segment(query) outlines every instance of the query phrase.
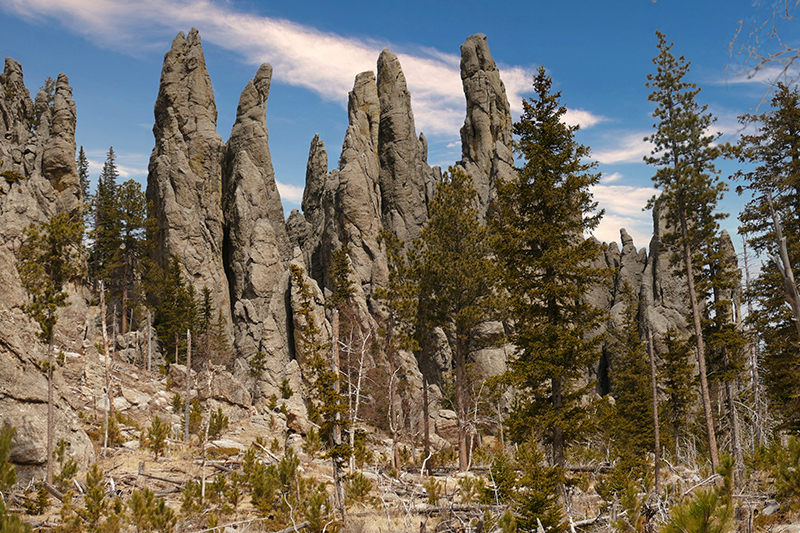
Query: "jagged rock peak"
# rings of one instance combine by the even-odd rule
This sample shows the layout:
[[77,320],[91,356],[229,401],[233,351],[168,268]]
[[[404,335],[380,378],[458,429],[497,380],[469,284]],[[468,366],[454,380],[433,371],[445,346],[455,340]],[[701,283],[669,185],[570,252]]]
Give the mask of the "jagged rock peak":
[[383,226],[404,241],[409,242],[418,236],[428,217],[426,193],[429,189],[428,185],[433,179],[433,172],[425,162],[426,156],[422,155],[423,146],[416,133],[410,95],[399,61],[395,55],[388,50],[382,50],[378,60],[377,89],[380,105],[380,121],[378,139],[378,151],[380,163],[380,184],[382,196],[382,210]]
[[44,149],[42,165],[42,171],[44,175],[51,183],[54,189],[60,193],[57,204],[58,211],[75,212],[79,209],[81,201],[80,183],[77,171],[75,156],[76,146],[75,139],[76,117],[76,108],[68,78],[65,74],[61,73],[57,78],[52,108],[50,112],[50,135]]
[[514,163],[511,149],[513,120],[504,85],[500,77],[500,73],[490,53],[486,37],[483,33],[469,36],[461,48],[461,79],[467,102],[467,109],[465,123],[461,129],[462,159],[458,164],[468,173],[472,175],[482,213],[487,211],[495,193],[495,183],[498,178],[509,179],[514,175]]
[[241,94],[237,109],[237,115],[227,146],[228,159],[225,170],[223,208],[226,218],[226,225],[231,228],[231,235],[239,232],[239,237],[246,238],[241,232],[242,226],[250,228],[259,218],[266,218],[271,223],[280,256],[284,260],[290,259],[292,250],[286,234],[284,213],[274,174],[268,142],[269,136],[266,121],[266,111],[272,73],[272,66],[265,62],[258,70],[254,78],[248,82]]
[[302,209],[306,216],[307,220],[311,223],[320,208],[325,181],[325,177],[328,169],[328,157],[324,141],[320,139],[317,133],[312,140],[310,145],[306,171],[306,184],[304,190],[302,202]]
[[9,57],[5,57],[4,72],[0,76],[0,87],[4,90],[0,99],[0,132],[4,137],[7,132],[14,130],[15,123],[27,126],[27,122],[33,119],[34,113],[34,104],[27,89],[24,84],[23,71],[20,63]]
[[155,142],[149,165],[147,197],[153,206],[153,214],[158,222],[157,247],[154,254],[157,261],[164,267],[173,255],[178,256],[187,276],[199,292],[205,285],[211,290],[215,308],[220,310],[230,326],[230,296],[222,259],[223,228],[222,197],[222,167],[226,152],[226,146],[216,129],[217,112],[210,77],[206,68],[199,32],[193,28],[185,38],[182,32],[176,36],[169,51],[165,54],[158,95],[154,108],[155,122],[153,130]]
[[206,66],[199,33],[196,28],[192,28],[186,38],[181,30],[173,40],[171,49],[165,54],[158,96],[156,103],[156,123],[155,128],[159,128],[159,110],[173,109],[181,133],[189,139],[196,133],[214,136],[216,132],[217,111],[211,81]]
[[375,75],[371,70],[356,75],[353,89],[348,93],[348,112],[349,124],[359,128],[360,132],[371,140],[372,145],[377,151],[378,141],[378,134],[380,118],[380,104],[376,82]]

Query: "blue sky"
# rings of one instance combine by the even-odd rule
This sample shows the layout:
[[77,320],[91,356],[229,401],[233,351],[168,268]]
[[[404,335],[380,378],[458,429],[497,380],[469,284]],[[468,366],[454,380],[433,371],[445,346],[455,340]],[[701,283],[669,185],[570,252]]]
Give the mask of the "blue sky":
[[[723,133],[722,141],[736,139],[738,114],[755,111],[767,93],[769,70],[753,80],[739,75],[741,58],[729,53],[729,43],[743,19],[746,33],[760,3],[749,0],[649,0],[453,1],[359,2],[199,0],[0,0],[0,53],[21,62],[27,86],[34,95],[46,77],[63,72],[69,76],[78,110],[77,141],[90,157],[92,179],[96,179],[109,146],[114,146],[122,176],[144,182],[152,144],[153,111],[163,57],[176,33],[199,28],[218,107],[218,132],[228,139],[240,92],[263,61],[275,67],[267,114],[272,156],[286,212],[299,207],[310,140],[318,133],[327,145],[330,165],[336,165],[347,124],[346,95],[359,71],[374,70],[380,49],[389,48],[399,56],[411,92],[418,132],[423,131],[429,140],[429,163],[446,167],[460,158],[459,134],[465,107],[458,71],[459,45],[472,33],[485,33],[507,89],[512,108],[519,113],[521,98],[527,96],[533,71],[543,63],[569,110],[568,121],[581,124],[578,140],[590,146],[604,178],[593,194],[607,213],[596,235],[604,241],[619,240],[619,228],[625,226],[639,248],[647,245],[652,231],[651,214],[641,209],[654,192],[650,180],[654,170],[641,162],[650,149],[642,138],[651,133],[653,104],[647,101],[646,77],[656,53],[656,29],[675,42],[674,52],[693,62],[689,78],[703,88],[698,98],[718,119],[715,129]],[[723,225],[735,235],[736,216],[744,201],[730,190],[721,208],[732,215]],[[800,38],[795,26],[784,27],[783,37]],[[719,164],[724,178],[736,168],[730,162]]]

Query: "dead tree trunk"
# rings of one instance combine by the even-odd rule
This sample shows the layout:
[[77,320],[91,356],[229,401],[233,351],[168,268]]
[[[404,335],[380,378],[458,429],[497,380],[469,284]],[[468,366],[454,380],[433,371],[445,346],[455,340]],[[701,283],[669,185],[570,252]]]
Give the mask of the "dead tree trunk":
[[654,435],[654,467],[655,489],[656,496],[660,494],[660,431],[658,407],[658,392],[656,372],[656,367],[654,350],[652,332],[648,332],[648,348],[650,364],[651,381],[651,385],[653,397],[653,413]]

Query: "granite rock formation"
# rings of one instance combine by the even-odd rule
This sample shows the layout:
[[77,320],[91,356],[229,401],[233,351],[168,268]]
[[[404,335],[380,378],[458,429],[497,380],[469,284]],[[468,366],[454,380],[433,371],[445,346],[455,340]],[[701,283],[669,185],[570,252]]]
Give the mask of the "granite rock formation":
[[173,40],[171,50],[165,54],[158,95],[155,105],[154,146],[148,169],[147,199],[152,204],[159,231],[155,258],[164,268],[173,256],[178,256],[187,276],[198,290],[206,286],[210,289],[216,309],[222,312],[227,324],[231,324],[231,310],[230,293],[223,263],[222,170],[227,148],[216,130],[217,112],[210,78],[207,71],[199,34],[195,28],[186,36],[181,32]]
[[[46,349],[37,338],[39,327],[22,312],[21,305],[28,301],[17,272],[15,254],[22,241],[24,228],[32,223],[41,224],[58,212],[77,214],[82,200],[75,161],[75,105],[67,76],[59,74],[52,96],[40,91],[34,103],[24,83],[22,68],[16,61],[6,57],[4,70],[0,77],[0,227],[0,399],[0,422],[17,427],[11,457],[24,473],[21,479],[40,474],[46,460],[47,380],[38,367],[38,361],[45,357]],[[70,443],[70,454],[83,466],[94,460],[94,451],[89,439],[78,423],[77,412],[61,397],[63,383],[60,370],[55,373],[55,440],[64,439]],[[64,326],[58,330],[57,343],[61,346],[78,341],[85,330],[88,310],[83,298],[73,295],[70,302],[76,306],[61,315]],[[74,287],[76,293],[82,292],[80,287]]]
[[498,70],[489,50],[486,35],[477,34],[469,37],[461,47],[461,78],[466,100],[467,109],[465,122],[461,130],[462,159],[457,164],[473,177],[473,181],[478,197],[480,212],[487,213],[495,193],[495,184],[498,178],[508,179],[514,175],[514,161],[511,147],[513,120],[505,89]]

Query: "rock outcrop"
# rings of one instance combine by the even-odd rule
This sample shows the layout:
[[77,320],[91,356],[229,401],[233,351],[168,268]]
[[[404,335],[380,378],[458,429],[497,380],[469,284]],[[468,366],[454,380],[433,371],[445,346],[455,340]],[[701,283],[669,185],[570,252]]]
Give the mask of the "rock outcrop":
[[461,130],[462,159],[457,164],[473,177],[473,181],[478,197],[480,212],[487,213],[495,193],[495,183],[498,178],[509,179],[515,174],[513,156],[511,148],[513,120],[505,89],[498,70],[489,50],[486,35],[477,34],[469,37],[461,47],[461,77],[466,99],[467,110],[465,122]]
[[283,210],[274,175],[268,143],[268,131],[266,123],[266,110],[273,67],[264,63],[242,92],[237,110],[237,116],[227,146],[227,156],[224,169],[222,207],[225,219],[223,247],[223,258],[233,306],[234,342],[239,356],[249,359],[259,352],[267,353],[272,357],[279,356],[287,362],[288,353],[277,340],[282,335],[278,323],[286,324],[286,315],[279,283],[285,272],[292,252],[286,230]]
[[[37,340],[38,326],[20,310],[27,298],[16,269],[15,253],[22,242],[24,228],[33,223],[42,224],[59,211],[77,215],[82,200],[75,161],[75,105],[67,76],[59,74],[52,94],[38,93],[35,105],[24,83],[22,68],[16,61],[6,57],[4,70],[0,77],[0,210],[0,355],[0,424],[7,423],[17,428],[10,459],[17,464],[23,480],[41,474],[46,461],[47,407],[47,379],[39,369],[38,361],[45,358],[46,348]],[[58,369],[55,374],[55,442],[63,438],[70,444],[69,453],[84,467],[94,459],[93,446],[79,424],[76,410],[62,398],[64,382]],[[61,326],[56,330],[59,346],[79,340],[86,327],[87,306],[84,299],[74,294],[70,300],[77,308],[61,314]],[[76,293],[81,293],[81,287],[74,287]]]
[[377,73],[377,89],[380,106],[380,122],[378,130],[378,151],[380,162],[380,183],[382,198],[382,216],[384,228],[396,235],[401,241],[409,243],[419,236],[419,232],[427,221],[428,217],[427,205],[432,196],[434,185],[434,173],[427,163],[427,143],[423,135],[418,138],[416,134],[410,94],[399,62],[396,56],[388,50],[383,50],[378,58]]
[[231,314],[230,293],[223,263],[223,256],[222,169],[227,147],[216,130],[217,113],[211,81],[206,66],[198,30],[192,29],[186,37],[181,31],[173,40],[171,50],[165,54],[158,95],[154,109],[155,119],[154,131],[155,143],[148,169],[147,199],[152,204],[159,231],[155,259],[165,268],[173,255],[178,257],[187,277],[198,290],[207,287],[211,290],[215,308],[222,312],[230,334]]
[[[358,73],[348,99],[348,125],[337,167],[330,171],[327,147],[317,135],[310,143],[302,208],[285,219],[271,158],[266,113],[272,75],[271,65],[263,64],[241,93],[235,122],[227,143],[218,135],[216,105],[198,31],[193,28],[186,36],[179,32],[165,56],[155,108],[154,146],[149,165],[147,196],[158,224],[158,241],[154,256],[163,266],[175,255],[196,291],[208,286],[233,342],[233,371],[210,367],[197,374],[193,393],[209,406],[223,407],[231,418],[275,419],[264,407],[279,401],[287,413],[282,422],[288,432],[306,433],[311,427],[305,403],[311,379],[305,374],[302,335],[307,312],[290,265],[300,267],[310,295],[310,310],[326,344],[334,337],[328,301],[333,287],[333,252],[347,247],[354,286],[353,306],[347,313],[347,354],[377,380],[387,380],[385,368],[402,370],[404,394],[395,396],[395,412],[406,413],[421,402],[423,378],[414,354],[404,351],[388,356],[381,329],[387,314],[376,293],[388,283],[389,267],[381,232],[388,232],[407,244],[421,234],[441,171],[427,164],[427,141],[416,129],[409,91],[398,58],[386,49],[378,56],[376,72]],[[61,211],[76,212],[81,200],[75,161],[75,108],[67,77],[59,74],[52,97],[42,92],[33,101],[23,83],[21,66],[8,59],[0,81],[0,281],[4,291],[0,303],[0,418],[18,426],[15,461],[42,465],[46,382],[35,366],[44,349],[34,340],[36,329],[19,308],[25,300],[12,254],[19,247],[24,227]],[[505,89],[484,35],[471,35],[461,47],[461,77],[468,111],[461,131],[462,155],[456,165],[472,176],[482,217],[489,216],[498,180],[513,178],[512,117]],[[621,247],[609,243],[595,264],[612,272],[608,283],[595,287],[588,298],[618,322],[625,308],[627,287],[641,303],[641,332],[663,333],[672,327],[686,334],[685,287],[668,260],[673,251],[663,244],[664,220],[654,213],[655,232],[649,248],[638,250],[625,230],[621,230]],[[84,348],[77,356],[85,359],[81,399],[96,397],[103,384],[99,355],[91,344],[98,314],[76,293],[62,338]],[[512,347],[494,342],[506,334],[507,324],[489,321],[475,331],[471,360],[490,375],[503,372]],[[57,399],[57,437],[71,441],[73,454],[85,463],[91,459],[91,445],[78,424],[74,406]],[[453,368],[452,356],[440,330],[425,370],[430,404],[443,396],[444,374]],[[171,398],[161,390],[137,395],[123,382],[114,405],[133,414],[166,409]],[[441,434],[433,440],[441,445],[454,436],[454,414],[443,410],[429,415]],[[143,361],[141,338],[117,338],[120,360]],[[596,368],[586,370],[608,385],[609,355]],[[421,413],[402,420],[411,432],[421,430]],[[383,389],[370,392],[374,406],[387,401]],[[722,243],[728,262],[736,262],[729,238]],[[184,372],[175,365],[170,379],[180,383]],[[277,400],[289,388],[295,393]]]

